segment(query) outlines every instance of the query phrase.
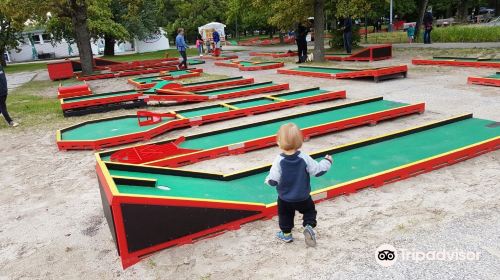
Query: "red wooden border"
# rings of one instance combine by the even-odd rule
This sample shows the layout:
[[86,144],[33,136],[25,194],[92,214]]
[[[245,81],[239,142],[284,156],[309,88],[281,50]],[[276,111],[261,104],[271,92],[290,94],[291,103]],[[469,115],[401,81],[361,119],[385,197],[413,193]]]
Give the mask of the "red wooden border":
[[463,61],[441,60],[437,60],[417,59],[412,59],[412,64],[417,65],[431,65],[446,66],[467,67],[483,67],[500,68],[500,62],[492,62],[470,61]]
[[500,79],[484,77],[468,77],[468,83],[471,84],[481,85],[492,86],[500,87]]

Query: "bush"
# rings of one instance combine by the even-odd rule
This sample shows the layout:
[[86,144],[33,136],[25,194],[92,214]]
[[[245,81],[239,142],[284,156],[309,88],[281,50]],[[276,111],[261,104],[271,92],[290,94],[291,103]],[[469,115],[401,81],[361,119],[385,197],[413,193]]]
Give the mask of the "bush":
[[434,28],[431,34],[432,41],[437,42],[496,42],[500,40],[500,26],[484,26],[466,25],[464,26],[455,26],[439,28]]
[[[333,48],[343,48],[343,31],[339,29],[337,29],[332,31],[332,38],[329,43],[330,47]],[[356,25],[353,26],[352,35],[352,44],[353,48],[358,46],[361,39],[361,37],[359,31],[360,27]]]
[[[439,42],[443,43],[452,42],[498,42],[500,35],[500,26],[489,26],[467,25],[457,26],[441,27],[433,28],[431,35],[432,42]],[[368,42],[376,44],[379,43],[408,43],[406,32],[401,31],[392,32],[374,33],[368,35]],[[423,42],[423,30],[421,30],[419,38],[417,38],[417,42]]]

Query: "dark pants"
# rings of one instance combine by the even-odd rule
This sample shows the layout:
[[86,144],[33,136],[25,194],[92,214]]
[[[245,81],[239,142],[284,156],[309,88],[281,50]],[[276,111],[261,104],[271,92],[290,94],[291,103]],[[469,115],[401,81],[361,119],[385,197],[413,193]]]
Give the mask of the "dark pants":
[[0,113],[4,116],[5,120],[9,123],[13,121],[8,113],[7,109],[6,104],[7,95],[3,95],[5,96],[0,96]]
[[187,62],[187,56],[186,51],[179,51],[180,54],[182,58],[183,59],[179,65],[179,67],[180,69],[183,64],[185,69],[186,68],[188,67]]
[[343,35],[344,47],[347,53],[350,54],[352,49],[352,32],[344,32]]
[[316,218],[317,212],[315,209],[315,205],[311,197],[303,201],[299,202],[288,202],[278,198],[278,206],[279,226],[281,230],[285,233],[290,233],[294,226],[294,222],[295,210],[304,215],[303,216],[303,226],[309,225],[314,228],[317,223]]
[[307,58],[307,42],[305,39],[301,40],[303,39],[295,41],[297,42],[298,54],[299,62],[305,62]]
[[431,36],[430,34],[432,30],[430,29],[425,29],[424,34],[424,44],[431,44]]

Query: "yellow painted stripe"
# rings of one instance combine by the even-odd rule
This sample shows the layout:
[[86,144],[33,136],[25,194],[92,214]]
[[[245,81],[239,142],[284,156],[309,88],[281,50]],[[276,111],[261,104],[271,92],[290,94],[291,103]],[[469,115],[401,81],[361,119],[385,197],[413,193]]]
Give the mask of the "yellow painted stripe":
[[223,103],[219,103],[219,105],[226,107],[233,110],[236,110],[241,109],[237,107],[229,104]]
[[57,130],[56,135],[56,141],[59,142],[61,141],[61,131],[59,130]]
[[279,98],[274,96],[268,95],[263,97],[266,98],[273,100],[280,101],[288,101],[285,99]]
[[118,190],[114,181],[111,176],[107,167],[103,161],[98,158],[97,159],[97,164],[99,164],[101,170],[105,178],[107,184],[113,196],[118,196],[119,194]]

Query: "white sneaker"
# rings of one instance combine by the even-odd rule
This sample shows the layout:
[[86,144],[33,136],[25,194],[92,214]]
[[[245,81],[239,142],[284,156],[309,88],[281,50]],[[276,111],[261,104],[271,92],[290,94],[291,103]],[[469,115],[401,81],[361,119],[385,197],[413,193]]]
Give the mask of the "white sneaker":
[[10,127],[15,127],[19,126],[19,123],[15,122],[16,121],[11,121],[9,124]]

